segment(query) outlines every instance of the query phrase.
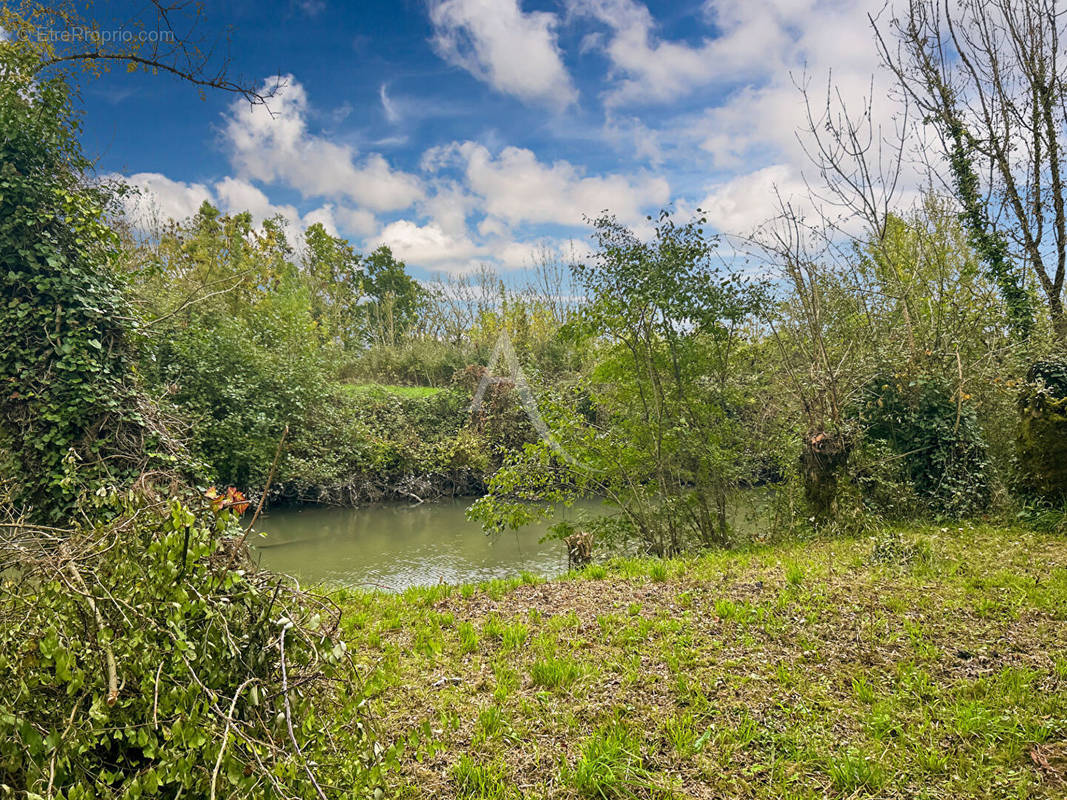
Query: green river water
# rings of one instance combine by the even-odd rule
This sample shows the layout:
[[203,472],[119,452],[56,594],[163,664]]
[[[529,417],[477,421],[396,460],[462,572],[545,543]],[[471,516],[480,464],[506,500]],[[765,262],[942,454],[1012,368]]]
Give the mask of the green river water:
[[[315,584],[397,590],[416,585],[469,582],[517,575],[524,570],[547,578],[567,570],[566,548],[558,541],[540,542],[548,523],[493,536],[483,534],[478,524],[465,520],[464,512],[471,499],[420,504],[381,504],[358,509],[319,507],[273,510],[256,525],[267,534],[253,544],[262,566],[296,577],[303,586]],[[586,501],[563,513],[573,520],[578,509],[602,510],[599,501]]]

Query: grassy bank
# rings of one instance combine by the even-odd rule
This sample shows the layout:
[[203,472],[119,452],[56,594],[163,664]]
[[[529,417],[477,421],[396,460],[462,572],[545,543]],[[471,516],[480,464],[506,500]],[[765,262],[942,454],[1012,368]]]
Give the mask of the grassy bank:
[[952,526],[905,532],[902,536],[770,546],[676,561],[630,561],[598,566],[547,584],[531,577],[480,585],[412,590],[402,595],[342,593],[348,643],[367,674],[366,691],[384,742],[400,751],[391,786],[400,797],[521,797],[1041,797],[1062,796],[1067,775],[1067,540],[1026,531]]
[[343,391],[353,395],[387,396],[392,395],[404,398],[420,398],[429,397],[437,394],[443,390],[435,387],[367,383],[369,384],[361,384],[344,383],[339,384]]

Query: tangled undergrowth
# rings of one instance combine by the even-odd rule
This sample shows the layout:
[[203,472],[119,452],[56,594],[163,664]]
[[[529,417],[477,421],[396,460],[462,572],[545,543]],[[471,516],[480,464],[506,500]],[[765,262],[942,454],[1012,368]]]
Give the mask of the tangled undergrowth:
[[[28,525],[9,518],[0,527],[0,797],[38,798],[235,797],[297,798],[335,796],[332,785],[344,785],[346,797],[374,793],[376,757],[360,704],[360,683],[338,634],[339,612],[334,605],[252,565],[237,518],[241,497],[205,499],[192,508],[178,497],[102,496],[98,502],[115,506],[115,521],[91,529],[65,530]],[[323,708],[329,708],[330,726],[320,723]]]

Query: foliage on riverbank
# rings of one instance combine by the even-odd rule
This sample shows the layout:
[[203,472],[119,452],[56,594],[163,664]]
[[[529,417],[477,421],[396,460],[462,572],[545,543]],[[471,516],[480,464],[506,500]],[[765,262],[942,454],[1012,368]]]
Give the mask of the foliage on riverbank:
[[[77,118],[65,74],[42,77],[32,49],[8,37],[0,42],[0,294],[0,679],[0,798],[277,797],[323,796],[311,764],[356,793],[375,779],[360,713],[326,679],[349,683],[344,649],[335,638],[337,615],[329,603],[298,591],[287,579],[254,568],[237,517],[250,503],[236,490],[202,492],[192,481],[201,469],[182,442],[185,421],[162,412],[137,364],[144,353],[166,348],[140,313],[120,264],[119,240],[104,213],[116,196],[87,175],[92,163],[79,151]],[[192,337],[209,368],[238,379],[229,385],[231,398],[243,391],[241,354],[199,331]],[[348,711],[326,739],[311,737],[321,705]],[[281,381],[258,408],[283,406],[290,400]],[[0,17],[7,31],[12,20],[29,23],[5,8]]]
[[545,796],[577,798],[670,797],[1055,797],[1067,779],[1067,545],[1062,538],[1023,530],[964,525],[884,532],[873,538],[793,543],[676,560],[638,560],[591,566],[562,580],[544,583],[531,576],[473,586],[413,589],[401,595],[347,592],[335,595],[344,609],[343,634],[367,676],[366,690],[386,743],[404,745],[393,789],[402,797],[504,798]]
[[445,496],[464,496],[480,492],[493,462],[493,442],[468,427],[470,396],[448,389],[436,390],[425,387],[366,387],[340,384],[325,389],[320,413],[294,432],[274,494],[279,499],[353,506],[387,499],[430,500]]
[[[120,514],[110,525],[80,531],[41,530],[5,522],[0,534],[0,728],[0,797],[53,797],[82,798],[192,795],[200,797],[312,797],[315,778],[308,770],[309,758],[318,772],[357,788],[373,781],[371,745],[354,709],[324,680],[328,677],[350,680],[346,653],[337,636],[336,608],[298,591],[283,578],[256,569],[235,541],[241,532],[227,506],[189,510],[177,498],[156,503],[110,498]],[[323,711],[352,713],[352,724],[337,726],[328,738],[308,736],[310,721]]]

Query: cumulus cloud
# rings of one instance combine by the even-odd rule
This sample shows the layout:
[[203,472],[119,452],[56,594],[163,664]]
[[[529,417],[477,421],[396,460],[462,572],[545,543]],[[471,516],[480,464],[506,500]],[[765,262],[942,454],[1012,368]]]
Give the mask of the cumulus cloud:
[[790,29],[810,12],[811,3],[804,0],[750,0],[740,3],[730,0],[710,0],[705,7],[708,24],[715,32],[698,45],[666,40],[658,35],[656,22],[646,6],[634,0],[571,0],[570,9],[575,15],[591,17],[610,29],[610,36],[586,38],[585,48],[602,50],[610,61],[619,82],[608,94],[608,105],[620,105],[630,102],[665,102],[675,99],[700,86],[749,79],[755,74],[769,75],[781,66],[780,55],[791,50]]
[[421,226],[407,219],[402,219],[385,226],[381,233],[367,244],[372,248],[386,244],[399,259],[426,267],[442,268],[448,271],[461,271],[469,261],[485,254],[486,250],[465,236],[455,236],[446,232],[437,224],[432,222]]
[[560,109],[566,108],[577,100],[577,92],[563,62],[557,39],[558,16],[547,12],[523,12],[517,0],[432,0],[429,14],[434,28],[433,46],[444,60],[467,71],[500,92],[517,97],[521,100]]
[[455,236],[466,235],[468,217],[477,211],[481,202],[479,198],[472,194],[459,182],[454,180],[442,180],[435,183],[433,192],[423,201],[418,204],[420,214],[431,219],[446,232]]
[[133,225],[143,230],[151,230],[170,219],[183,220],[193,215],[204,202],[216,202],[211,190],[204,184],[175,181],[159,173],[143,172],[127,176],[115,175],[110,177],[121,181],[136,189],[136,193],[125,198],[125,212]]
[[536,264],[547,244],[542,242],[501,241],[493,252],[494,259],[504,269],[510,270],[528,268]]
[[348,144],[340,144],[310,132],[307,125],[308,103],[305,89],[291,76],[287,76],[282,87],[267,106],[235,102],[231,108],[223,130],[238,177],[269,183],[281,183],[298,191],[305,197],[318,197],[337,200],[346,198],[358,205],[378,212],[402,210],[409,207],[424,195],[418,177],[392,168],[382,155],[374,153],[362,157]]
[[143,231],[154,231],[169,220],[181,222],[193,216],[205,201],[230,214],[249,212],[257,226],[269,218],[281,217],[285,222],[295,245],[299,247],[303,231],[312,224],[321,223],[329,234],[338,235],[337,216],[347,223],[358,220],[360,232],[366,234],[378,229],[372,214],[369,221],[360,218],[360,211],[325,204],[302,215],[294,206],[287,204],[273,204],[262,190],[241,178],[227,177],[209,186],[202,183],[190,183],[173,180],[159,173],[137,173],[129,176],[114,175],[109,177],[123,182],[138,190],[125,200],[125,210],[128,218],[133,225]]
[[700,204],[710,225],[722,233],[737,235],[749,235],[776,211],[779,196],[783,202],[789,203],[801,214],[809,213],[812,209],[804,180],[795,168],[786,164],[776,164],[734,177],[711,187],[708,194]]
[[[458,162],[462,168],[467,188],[481,199],[481,208],[487,216],[511,226],[527,223],[551,223],[568,226],[582,226],[584,216],[592,216],[609,209],[625,222],[634,223],[642,219],[647,210],[667,204],[670,194],[669,184],[664,177],[644,173],[633,176],[614,174],[586,176],[584,171],[567,161],[559,160],[550,164],[540,161],[531,149],[507,147],[494,156],[484,145],[468,141],[451,145],[447,150],[433,153],[433,163]],[[491,222],[485,225],[485,231],[501,229]]]
[[374,214],[364,209],[352,208],[340,206],[333,209],[334,216],[343,232],[363,236],[369,236],[376,232],[379,228],[378,222]]
[[[804,97],[797,85],[807,85],[818,130],[828,88],[844,101],[854,119],[868,108],[876,140],[894,138],[896,104],[889,100],[893,86],[892,77],[881,70],[868,15],[883,12],[883,0],[705,0],[703,20],[692,20],[708,31],[704,39],[671,40],[641,0],[569,0],[571,18],[590,20],[601,29],[585,37],[583,47],[603,53],[611,66],[604,95],[606,108],[605,139],[618,143],[633,135],[635,151],[658,169],[664,164],[677,183],[692,184],[693,169],[684,178],[676,172],[687,164],[701,164],[713,180],[703,182],[703,203],[717,228],[734,233],[746,233],[776,213],[778,191],[811,213],[814,205],[806,200],[805,175],[817,182],[818,175],[804,148],[811,145]],[[909,202],[922,179],[917,172],[905,174],[900,184],[900,203]],[[653,129],[651,116],[641,108],[653,103],[664,104],[669,111]],[[713,100],[697,107],[687,97],[702,87],[709,90],[697,96]],[[689,207],[699,196],[675,197],[679,207]]]

